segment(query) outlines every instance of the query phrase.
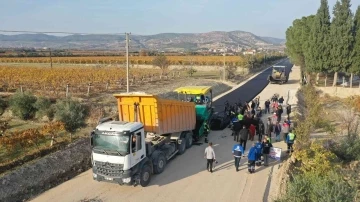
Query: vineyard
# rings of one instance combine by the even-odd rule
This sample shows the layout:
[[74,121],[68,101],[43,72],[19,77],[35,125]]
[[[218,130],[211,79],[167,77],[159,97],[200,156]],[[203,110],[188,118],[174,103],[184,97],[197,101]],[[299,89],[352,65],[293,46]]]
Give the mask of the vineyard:
[[[36,94],[53,97],[63,96],[67,92],[74,94],[78,93],[82,95],[91,94],[98,92],[107,92],[120,91],[126,89],[126,70],[122,68],[110,67],[96,68],[98,67],[56,67],[52,68],[30,67],[14,67],[0,66],[0,91],[7,92],[12,92],[16,90],[29,90]],[[160,81],[174,79],[180,76],[180,72],[172,72],[162,75],[160,69],[141,69],[131,68],[129,72],[130,76],[129,82],[131,86],[146,85],[156,84]]]
[[[246,62],[247,59],[243,56],[185,56],[167,56],[167,58],[170,62],[171,65],[193,65],[204,66],[223,65],[225,60],[226,65],[239,66],[243,66]],[[120,56],[108,56],[110,57],[102,56],[98,56],[96,57],[92,56],[90,57],[52,57],[52,62],[56,64],[120,64],[126,64],[126,57]],[[0,63],[50,63],[50,57],[10,57],[8,58],[0,58]],[[129,59],[131,64],[138,65],[152,65],[152,62],[155,56],[131,56]],[[265,55],[257,55],[253,58],[257,61],[261,62]]]
[[56,144],[57,145],[61,144],[65,142],[69,141],[69,136],[65,135],[65,131],[64,124],[60,122],[52,122],[45,125],[40,128],[34,128],[21,131],[7,132],[6,130],[0,137],[0,158],[1,159],[0,165],[7,162],[7,161],[11,161],[30,151],[39,151],[45,148],[49,148]]

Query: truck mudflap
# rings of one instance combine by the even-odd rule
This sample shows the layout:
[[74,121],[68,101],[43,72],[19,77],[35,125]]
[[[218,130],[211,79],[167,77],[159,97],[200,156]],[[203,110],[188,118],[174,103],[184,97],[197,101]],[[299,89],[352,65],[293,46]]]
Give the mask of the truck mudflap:
[[136,179],[132,176],[131,175],[131,171],[124,171],[121,176],[106,176],[98,174],[98,173],[95,167],[93,167],[93,179],[100,182],[103,181],[117,184],[126,186],[130,186],[135,184],[136,183],[135,181]]

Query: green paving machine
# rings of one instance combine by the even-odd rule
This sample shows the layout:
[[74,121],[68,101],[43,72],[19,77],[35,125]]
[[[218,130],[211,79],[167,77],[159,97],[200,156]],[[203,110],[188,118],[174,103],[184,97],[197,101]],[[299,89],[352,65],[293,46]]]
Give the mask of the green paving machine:
[[175,90],[178,94],[178,98],[184,101],[193,102],[195,103],[196,117],[196,127],[193,133],[193,138],[196,143],[201,137],[205,136],[205,142],[207,142],[207,136],[209,132],[210,128],[209,124],[210,120],[214,113],[214,109],[212,105],[212,90],[211,86],[184,86],[186,87],[181,87]]

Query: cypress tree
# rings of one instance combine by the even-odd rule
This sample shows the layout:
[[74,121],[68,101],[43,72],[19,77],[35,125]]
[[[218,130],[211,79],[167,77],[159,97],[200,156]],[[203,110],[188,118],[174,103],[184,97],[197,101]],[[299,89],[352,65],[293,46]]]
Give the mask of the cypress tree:
[[360,72],[360,6],[358,6],[354,19],[353,31],[354,37],[353,56],[352,60],[352,64],[349,69],[349,71],[351,74],[350,83],[350,87],[352,87],[352,84],[353,74],[359,74]]
[[307,62],[308,64],[308,59],[307,55],[309,42],[308,42],[310,30],[314,17],[314,15],[310,15],[312,16],[305,17],[293,21],[293,25],[287,29],[286,34],[286,39],[287,53],[290,57],[291,61],[295,64],[300,66],[302,75],[302,77],[305,72],[307,72],[306,68]]
[[[321,0],[321,4],[319,9],[318,9],[315,17],[313,21],[309,38],[308,49],[307,55],[309,59],[307,64],[307,68],[309,72],[314,72],[318,73],[323,72],[328,72],[330,64],[330,49],[329,44],[330,34],[329,36],[330,30],[330,16],[328,2],[327,0]],[[317,78],[318,80],[318,75]]]
[[352,25],[353,21],[352,19],[353,15],[350,8],[351,7],[350,0],[341,0],[341,4],[338,0],[336,3],[333,10],[334,17],[330,27],[331,43],[332,47],[331,48],[331,62],[332,70],[335,74],[334,75],[334,81],[333,86],[336,86],[338,74],[339,71],[347,72],[351,64],[352,57],[353,41],[354,41],[353,34],[353,27]]

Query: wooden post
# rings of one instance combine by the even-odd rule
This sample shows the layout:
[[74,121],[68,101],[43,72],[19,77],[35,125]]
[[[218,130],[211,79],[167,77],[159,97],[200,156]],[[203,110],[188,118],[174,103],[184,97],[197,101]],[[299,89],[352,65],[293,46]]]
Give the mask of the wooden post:
[[88,86],[87,92],[87,96],[89,96],[90,92],[91,83],[89,83]]
[[20,88],[20,92],[23,93],[23,88],[21,84]]
[[108,90],[110,81],[107,81],[106,86],[106,90]]
[[66,87],[66,98],[68,98],[69,94],[69,84],[67,84]]
[[327,74],[325,77],[325,88],[327,85]]

